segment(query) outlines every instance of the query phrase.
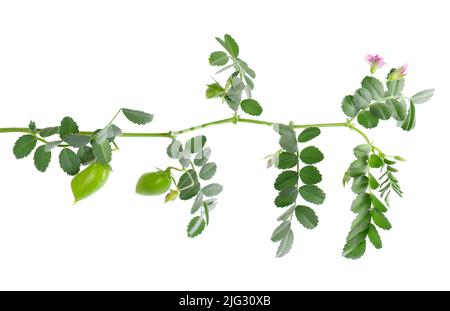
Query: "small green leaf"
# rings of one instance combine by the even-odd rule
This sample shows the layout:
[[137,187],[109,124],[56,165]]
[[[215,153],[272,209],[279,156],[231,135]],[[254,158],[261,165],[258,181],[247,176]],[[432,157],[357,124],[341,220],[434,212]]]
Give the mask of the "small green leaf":
[[122,112],[127,119],[131,122],[139,125],[143,125],[148,123],[152,121],[153,119],[153,115],[142,111],[124,108],[122,108]]
[[288,233],[291,227],[291,221],[284,221],[275,229],[271,237],[271,239],[273,242],[277,242],[282,240]]
[[48,152],[52,151],[55,147],[59,146],[62,142],[63,141],[59,140],[57,141],[52,141],[45,144],[45,148],[47,152]]
[[34,149],[36,145],[37,141],[36,137],[33,135],[24,135],[20,137],[19,137],[15,143],[13,148],[13,152],[16,158],[19,159],[27,157]]
[[387,209],[385,205],[373,194],[371,194],[370,197],[371,202],[374,207],[375,208],[381,212],[383,213],[387,212]]
[[400,79],[398,80],[389,80],[386,82],[388,90],[388,95],[391,96],[400,96],[403,89],[405,84],[405,80],[404,79]]
[[324,159],[324,155],[323,154],[318,148],[313,146],[309,146],[302,150],[300,154],[300,158],[304,164],[314,164],[320,162]]
[[48,137],[56,134],[59,133],[59,128],[58,126],[56,127],[50,127],[44,128],[39,131],[39,135],[42,137]]
[[299,175],[296,171],[282,171],[284,172],[280,173],[276,179],[274,186],[276,190],[281,191],[287,188],[295,187],[297,183]]
[[384,96],[384,88],[382,83],[377,79],[376,78],[367,76],[368,77],[365,77],[361,83],[363,87],[369,91],[372,97],[372,99],[376,100]]
[[206,204],[208,207],[209,211],[211,211],[216,207],[218,203],[218,199],[216,198],[211,198],[206,200],[205,199],[204,204]]
[[121,136],[123,132],[122,131],[119,127],[113,124],[109,128],[107,138],[111,140],[113,140],[117,137]]
[[188,237],[193,238],[197,236],[202,233],[204,229],[206,224],[204,219],[202,217],[198,216],[197,216],[193,218],[192,219],[189,223],[187,229],[187,233]]
[[207,99],[209,99],[223,96],[225,91],[222,86],[218,83],[217,82],[212,84],[207,85],[207,89],[205,94]]
[[36,127],[36,123],[34,121],[30,121],[28,126],[29,130],[33,133],[36,133],[37,129]]
[[112,150],[109,141],[106,141],[101,144],[97,143],[96,141],[92,141],[91,145],[92,145],[93,152],[96,158],[100,163],[107,164],[111,161],[112,157]]
[[351,210],[355,213],[359,213],[362,211],[367,211],[370,209],[371,203],[371,198],[369,194],[367,193],[360,193],[353,201],[351,206]]
[[398,156],[394,156],[395,159],[399,161],[405,162],[407,160],[403,158],[404,157]]
[[63,140],[65,142],[71,146],[78,148],[85,146],[89,143],[91,139],[90,136],[81,135],[77,134],[72,134],[65,136]]
[[199,193],[201,187],[196,173],[195,171],[191,169],[184,173],[180,178],[178,184],[179,190],[180,188],[180,193],[179,198],[182,200],[188,200],[195,196]]
[[48,167],[51,160],[51,152],[47,152],[45,149],[45,145],[40,145],[36,150],[34,154],[34,164],[38,171],[45,172]]
[[201,168],[199,173],[199,177],[204,180],[208,180],[212,178],[215,174],[217,169],[217,165],[213,162],[205,164],[202,168]]
[[322,204],[324,201],[326,196],[324,192],[318,187],[314,185],[304,185],[299,188],[299,192],[303,199],[311,203],[316,204]]
[[351,118],[355,117],[357,114],[359,110],[356,107],[353,101],[353,96],[349,95],[347,97],[346,95],[342,101],[341,107],[344,114]]
[[209,207],[207,203],[203,202],[203,207],[206,221],[206,225],[209,225]]
[[84,146],[80,148],[79,148],[77,152],[77,156],[78,156],[80,160],[82,165],[87,165],[95,161],[95,156],[92,148],[88,146]]
[[367,174],[368,169],[368,165],[367,161],[366,161],[359,159],[354,161],[350,164],[348,171],[348,174],[352,177],[356,177]]
[[59,128],[59,134],[62,139],[66,136],[72,134],[78,134],[79,132],[78,126],[74,120],[70,117],[66,117],[62,119],[61,124]]
[[[250,68],[246,62],[240,59],[237,59],[238,63],[242,70],[252,78],[256,78],[256,74],[254,70]],[[253,90],[253,86],[254,88],[252,81],[251,83],[247,83],[250,82],[247,80],[248,78],[249,77],[245,76],[246,80],[247,84],[251,84],[250,86]]]
[[284,207],[290,205],[294,203],[298,195],[298,190],[294,187],[288,187],[290,188],[283,189],[276,198],[275,201],[275,205],[278,207]]
[[392,226],[389,221],[386,217],[381,211],[376,208],[373,208],[371,211],[372,218],[375,224],[379,227],[385,230],[389,230],[393,227]]
[[384,163],[388,165],[392,165],[396,164],[396,162],[388,159],[386,158],[384,158]]
[[60,153],[59,156],[59,164],[63,171],[72,176],[77,174],[79,172],[80,168],[80,160],[76,154],[72,150],[67,148],[63,148]]
[[285,236],[281,241],[279,246],[277,250],[276,257],[278,258],[282,257],[288,253],[291,249],[293,244],[294,238],[293,231],[291,230],[289,230],[287,234]]
[[235,40],[228,34],[227,33],[224,37],[225,49],[229,52],[232,57],[237,58],[239,54],[239,47]]
[[244,75],[244,78],[248,88],[251,90],[255,89],[254,88],[254,84],[251,78],[246,75]]
[[365,161],[368,160],[369,155],[371,151],[371,148],[369,144],[361,144],[354,148],[353,151],[354,154],[357,158]]
[[379,121],[379,120],[374,114],[369,111],[361,111],[363,112],[359,113],[357,120],[358,120],[358,123],[365,127],[369,129],[374,128],[378,125]]
[[376,228],[373,224],[370,224],[368,232],[368,237],[370,241],[376,249],[378,249],[382,248],[382,242],[379,234]]
[[295,214],[297,219],[304,227],[308,229],[312,229],[316,227],[318,224],[318,218],[315,213],[314,210],[306,206],[305,206],[300,205],[295,208]]
[[392,113],[392,109],[390,104],[382,102],[377,102],[379,103],[375,103],[370,106],[370,112],[376,117],[381,120],[387,120],[391,117]]
[[242,90],[234,88],[230,88],[226,94],[224,98],[229,107],[234,111],[237,111],[240,105],[242,96]]
[[248,114],[254,116],[260,116],[263,110],[261,106],[256,100],[252,99],[246,99],[241,102],[241,107],[244,112]]
[[272,125],[274,131],[280,135],[291,135],[295,136],[295,132],[292,127],[293,126],[289,125],[278,123],[276,123]]
[[362,232],[366,232],[367,233],[368,228],[370,224],[371,219],[371,215],[369,211],[369,210],[362,209],[358,214],[353,221],[351,226],[351,230],[347,236],[347,240],[351,240],[352,239]]
[[357,110],[363,109],[366,108],[370,105],[372,98],[370,91],[365,88],[361,88],[357,90],[353,96],[353,101]]
[[342,181],[343,187],[347,187],[346,186],[349,182],[351,178],[347,170],[344,174]]
[[409,110],[407,116],[403,122],[401,128],[406,131],[410,131],[413,129],[414,129],[416,121],[415,112],[415,105],[413,101],[410,101],[410,105]]
[[191,153],[187,149],[183,151],[179,159],[179,162],[182,166],[184,168],[190,167],[191,163]]
[[372,190],[376,190],[379,186],[380,185],[376,178],[371,174],[369,174],[369,185]]
[[319,128],[315,127],[310,127],[305,129],[299,134],[298,138],[298,142],[307,142],[311,140],[320,135],[321,132]]
[[202,135],[200,136],[196,136],[188,140],[185,145],[185,148],[191,152],[192,153],[196,153],[202,150],[207,140],[206,136]]
[[306,184],[316,184],[322,181],[322,176],[319,170],[314,166],[311,165],[303,167],[300,171],[300,177],[303,183]]
[[364,255],[366,248],[366,241],[364,240],[357,244],[351,244],[345,247],[344,246],[344,250],[343,254],[346,258],[353,259],[358,259]]
[[370,222],[370,213],[366,210],[358,214],[352,223],[351,230],[347,237],[347,241],[344,247],[343,256],[351,259],[355,259],[359,258],[363,255],[365,251],[366,245],[365,239],[367,235]]
[[193,205],[191,209],[191,214],[193,214],[197,212],[203,205],[204,201],[203,200],[203,194],[200,192],[199,192],[196,197],[194,201]]
[[180,158],[183,151],[183,146],[181,142],[177,140],[172,140],[172,141],[167,148],[167,155],[171,158],[175,159],[179,159]]
[[391,106],[392,117],[396,120],[398,121],[402,121],[406,118],[407,108],[406,104],[403,99],[400,101],[395,99],[391,99],[385,102]]
[[430,100],[434,94],[434,89],[426,89],[428,90],[424,90],[412,96],[410,100],[414,102],[414,104],[421,104],[426,102]]
[[208,161],[211,155],[211,148],[208,147],[201,150],[195,155],[194,162],[194,164],[197,166],[204,166]]
[[275,166],[280,169],[288,169],[293,167],[297,165],[298,161],[298,157],[296,154],[285,152],[281,152],[277,157],[275,162]]
[[369,163],[369,167],[374,168],[379,168],[383,166],[384,164],[382,158],[375,154],[373,154],[370,156]]
[[354,180],[352,186],[352,190],[355,194],[364,193],[365,193],[368,187],[369,181],[368,177],[366,176],[361,176],[354,178]]
[[283,221],[290,220],[295,209],[295,206],[291,206],[291,207],[284,211],[277,219],[279,221]]
[[215,183],[213,183],[203,187],[202,192],[205,196],[210,197],[216,196],[217,195],[221,193],[223,189],[223,186],[219,184]]
[[295,135],[296,134],[287,133],[286,134],[282,134],[280,137],[279,143],[282,148],[288,152],[292,153],[296,153],[298,150],[297,141]]
[[113,141],[117,136],[121,136],[122,134],[122,130],[118,127],[114,125],[107,125],[106,127],[96,132],[93,136],[97,142],[98,143],[100,144],[107,140]]
[[224,52],[220,51],[216,51],[216,52],[211,53],[209,57],[209,64],[213,66],[223,66],[227,64],[229,59],[228,55]]

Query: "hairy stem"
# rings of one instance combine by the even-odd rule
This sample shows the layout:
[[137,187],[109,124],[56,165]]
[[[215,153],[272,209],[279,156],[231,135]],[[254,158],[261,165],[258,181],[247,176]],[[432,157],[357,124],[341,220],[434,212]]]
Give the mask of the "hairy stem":
[[[132,138],[149,138],[154,137],[173,138],[179,135],[203,129],[208,127],[230,123],[243,123],[268,126],[273,126],[276,122],[265,121],[261,120],[242,118],[236,115],[232,117],[202,124],[175,131],[161,132],[126,132],[122,133],[121,137]],[[294,128],[298,129],[312,127],[326,128],[329,127],[347,127],[361,135],[368,144],[372,145],[367,135],[362,131],[356,127],[350,122],[343,122],[341,123],[323,123],[301,124],[295,124]],[[9,128],[0,128],[0,133],[31,133],[29,128],[11,127]],[[80,135],[92,135],[93,131],[81,131]]]

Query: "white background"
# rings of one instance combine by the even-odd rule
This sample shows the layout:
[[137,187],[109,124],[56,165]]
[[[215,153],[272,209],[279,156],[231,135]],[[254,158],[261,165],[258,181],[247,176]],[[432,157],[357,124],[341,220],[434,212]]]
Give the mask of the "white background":
[[40,126],[56,125],[66,115],[72,116],[84,130],[102,127],[121,106],[155,113],[154,122],[144,127],[133,126],[122,117],[117,124],[127,131],[168,131],[230,116],[229,109],[216,100],[206,101],[203,93],[215,69],[207,64],[209,53],[220,48],[214,38],[228,32],[239,42],[242,56],[257,72],[255,96],[264,107],[263,119],[281,122],[343,122],[345,118],[339,106],[343,96],[354,91],[369,68],[362,58],[368,53],[380,53],[391,66],[410,65],[405,92],[409,96],[423,89],[436,87],[436,94],[432,101],[417,107],[418,120],[415,131],[405,133],[391,121],[367,132],[376,144],[388,153],[400,154],[409,160],[399,167],[405,198],[392,200],[392,208],[388,214],[394,229],[382,233],[384,249],[377,251],[370,245],[364,257],[356,262],[340,256],[353,215],[349,210],[354,194],[341,186],[342,175],[352,158],[352,147],[363,142],[360,136],[344,128],[326,129],[316,143],[323,149],[326,159],[320,164],[327,198],[325,204],[316,208],[321,221],[317,229],[309,232],[296,223],[294,247],[289,255],[281,259],[274,258],[277,245],[269,240],[281,210],[273,205],[276,170],[266,170],[263,157],[277,149],[277,135],[269,128],[242,124],[217,127],[205,131],[219,169],[216,180],[225,186],[218,207],[211,213],[211,225],[197,239],[188,239],[185,233],[191,202],[162,203],[162,197],[139,197],[134,194],[134,184],[141,173],[171,164],[165,152],[168,139],[119,139],[120,152],[115,153],[113,161],[114,174],[101,192],[73,207],[69,176],[60,171],[55,154],[48,172],[43,174],[34,169],[31,157],[17,162],[11,152],[17,134],[0,135],[0,289],[101,289],[196,290],[265,289],[270,290],[359,289],[450,289],[449,219],[447,150],[449,81],[448,7],[444,1],[310,1],[207,1],[0,1],[0,126],[26,126],[31,118]]

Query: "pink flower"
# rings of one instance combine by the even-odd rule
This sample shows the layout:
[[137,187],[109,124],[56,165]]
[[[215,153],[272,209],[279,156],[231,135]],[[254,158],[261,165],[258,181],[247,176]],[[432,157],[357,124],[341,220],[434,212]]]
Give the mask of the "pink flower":
[[373,74],[375,73],[377,69],[381,68],[385,63],[382,57],[381,58],[378,54],[376,55],[368,55],[366,56],[366,60],[369,64],[370,66],[370,70],[371,74]]
[[408,65],[406,64],[404,65],[391,71],[388,76],[388,80],[390,81],[399,80],[403,78],[407,74],[406,72],[408,68]]

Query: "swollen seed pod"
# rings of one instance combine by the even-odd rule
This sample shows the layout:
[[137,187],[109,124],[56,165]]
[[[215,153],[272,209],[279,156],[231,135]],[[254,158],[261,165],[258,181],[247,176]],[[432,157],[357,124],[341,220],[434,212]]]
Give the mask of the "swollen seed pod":
[[86,198],[102,188],[108,179],[111,170],[110,166],[97,162],[95,162],[76,175],[72,180],[71,185],[72,191],[75,199],[75,203],[81,200]]
[[170,188],[172,181],[170,170],[169,168],[164,171],[159,171],[146,173],[141,176],[138,181],[136,185],[136,193],[140,195],[152,196],[157,195],[161,195],[167,192]]

